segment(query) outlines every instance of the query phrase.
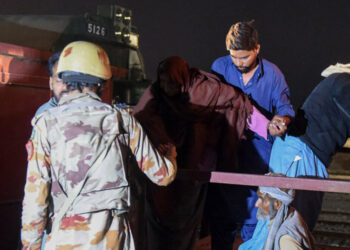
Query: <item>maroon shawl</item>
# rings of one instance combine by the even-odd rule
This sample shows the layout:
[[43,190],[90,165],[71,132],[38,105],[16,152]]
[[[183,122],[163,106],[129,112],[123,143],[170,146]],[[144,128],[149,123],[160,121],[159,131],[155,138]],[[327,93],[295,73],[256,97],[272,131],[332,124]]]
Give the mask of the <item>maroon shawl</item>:
[[[219,81],[216,76],[197,69],[189,68],[186,62],[181,57],[170,57],[160,63],[158,69],[158,80],[146,90],[134,110],[134,115],[140,122],[156,147],[162,151],[168,143],[176,144],[178,168],[183,169],[212,170],[234,171],[236,162],[236,150],[240,139],[244,137],[244,131],[247,127],[247,119],[252,111],[252,106],[247,97],[240,90]],[[200,225],[206,194],[206,186],[177,179],[167,187],[159,187],[149,182],[147,186],[147,203],[150,209],[146,217],[154,227],[151,235],[156,235],[154,240],[147,236],[149,240],[160,245],[160,249],[164,249],[171,244],[180,240],[182,244],[178,249],[190,249],[193,244],[195,237],[190,232],[196,233],[196,228]],[[159,84],[159,75],[167,71],[172,81],[181,84],[181,93],[176,96],[170,97],[163,92]],[[150,249],[156,249],[153,245]]]
[[[247,97],[238,89],[221,82],[215,75],[193,68],[189,68],[186,62],[180,57],[174,56],[166,59],[159,64],[158,71],[158,80],[146,90],[134,110],[134,114],[146,130],[156,147],[172,143],[176,145],[178,153],[178,168],[189,169],[213,170],[218,169],[227,171],[235,169],[235,153],[239,139],[244,138],[244,131],[247,127],[246,121],[252,111],[252,106]],[[181,84],[181,92],[178,96],[170,97],[163,92],[159,85],[159,75],[163,72],[168,73],[172,81]]]

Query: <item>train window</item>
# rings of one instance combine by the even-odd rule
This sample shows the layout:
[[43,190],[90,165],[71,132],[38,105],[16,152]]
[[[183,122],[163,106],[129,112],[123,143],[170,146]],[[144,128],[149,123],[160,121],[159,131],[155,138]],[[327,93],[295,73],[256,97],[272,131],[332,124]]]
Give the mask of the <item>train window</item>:
[[129,56],[129,79],[132,80],[140,81],[144,79],[145,77],[143,69],[143,66],[140,53],[136,50],[130,49]]

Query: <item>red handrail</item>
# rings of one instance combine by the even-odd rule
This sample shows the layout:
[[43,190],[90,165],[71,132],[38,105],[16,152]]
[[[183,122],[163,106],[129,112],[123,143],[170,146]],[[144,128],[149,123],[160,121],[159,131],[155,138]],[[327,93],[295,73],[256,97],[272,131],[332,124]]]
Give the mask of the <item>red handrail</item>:
[[350,193],[350,181],[345,181],[326,179],[316,178],[312,176],[294,177],[282,177],[261,175],[249,174],[232,173],[220,172],[205,172],[189,170],[179,170],[177,178],[184,180],[204,182],[227,184],[235,185],[258,186],[270,186],[282,188],[316,191],[331,192],[346,193]]

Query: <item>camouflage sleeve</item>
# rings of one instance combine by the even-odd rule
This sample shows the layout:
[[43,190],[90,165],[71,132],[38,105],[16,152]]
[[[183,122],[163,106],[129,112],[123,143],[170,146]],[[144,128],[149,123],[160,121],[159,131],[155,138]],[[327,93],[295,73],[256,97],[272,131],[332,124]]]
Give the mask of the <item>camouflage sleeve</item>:
[[50,161],[48,148],[48,144],[45,138],[45,129],[40,128],[38,123],[33,129],[31,137],[26,145],[28,156],[28,165],[23,204],[21,237],[23,246],[23,249],[40,249],[43,233],[47,220],[48,197],[49,193],[51,180],[50,173]]
[[139,167],[146,175],[151,181],[158,185],[164,186],[170,184],[174,179],[176,175],[177,169],[176,159],[171,157],[165,157],[160,154],[155,148],[150,141],[139,122],[137,122],[135,118],[124,111],[121,111],[122,115],[124,129],[129,133],[130,139],[129,146],[137,161]]

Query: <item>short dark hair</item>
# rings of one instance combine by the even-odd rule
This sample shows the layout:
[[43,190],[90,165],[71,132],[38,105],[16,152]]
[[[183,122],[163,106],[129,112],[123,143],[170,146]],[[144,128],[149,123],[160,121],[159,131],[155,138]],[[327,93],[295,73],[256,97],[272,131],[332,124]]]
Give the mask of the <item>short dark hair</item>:
[[50,77],[54,76],[52,75],[53,73],[52,71],[53,67],[59,59],[61,53],[60,51],[55,53],[49,58],[47,68],[47,70],[49,74]]
[[64,84],[68,85],[67,86],[67,91],[71,91],[78,90],[80,92],[82,92],[83,88],[87,87],[88,88],[90,89],[88,90],[93,90],[96,86],[97,85],[83,83],[79,82],[69,82]]
[[105,82],[102,82],[98,85],[94,84],[90,84],[79,82],[67,82],[69,83],[65,83],[67,87],[67,91],[69,92],[71,91],[78,90],[81,94],[84,88],[88,88],[91,91],[93,91],[97,86],[96,93],[99,97],[100,96],[102,92]]
[[64,71],[60,76],[67,87],[67,91],[70,91],[77,90],[82,93],[83,88],[87,87],[90,91],[94,90],[95,87],[97,87],[96,93],[99,95],[102,93],[102,90],[106,82],[107,81],[100,78],[91,75],[78,72],[68,71]]
[[226,37],[226,46],[227,50],[247,50],[249,51],[255,49],[258,44],[258,34],[257,30],[253,27],[253,24],[254,20],[247,22],[238,22],[230,27]]

